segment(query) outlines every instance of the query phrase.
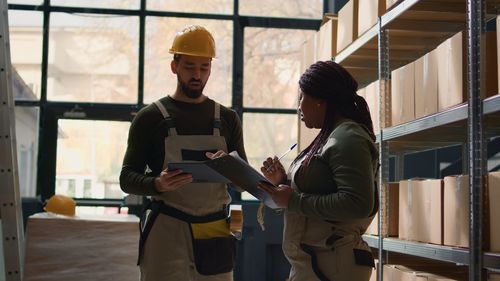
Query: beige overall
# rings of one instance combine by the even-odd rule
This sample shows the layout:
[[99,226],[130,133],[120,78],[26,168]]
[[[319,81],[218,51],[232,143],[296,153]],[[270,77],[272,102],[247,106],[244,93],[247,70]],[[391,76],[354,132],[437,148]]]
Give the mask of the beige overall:
[[[328,280],[333,281],[369,281],[373,267],[359,264],[368,264],[373,262],[369,246],[362,240],[361,235],[370,223],[373,217],[347,223],[327,221],[303,216],[295,213],[285,212],[283,246],[283,250],[291,266],[289,281],[310,281],[317,280],[324,281]],[[291,168],[292,189],[299,190],[293,179],[300,165],[300,161]]]
[[[229,272],[213,275],[203,275],[197,272],[193,250],[192,230],[189,223],[164,214],[159,214],[154,222],[144,245],[144,250],[140,264],[142,281],[195,281],[208,280],[212,281],[219,280],[224,281],[233,280],[233,272]],[[162,200],[164,204],[191,215],[196,216],[205,216],[223,210],[231,200],[225,184],[215,183],[191,183],[171,192],[165,192],[158,196],[154,196],[152,200]],[[175,126],[170,126],[168,135],[165,139],[165,156],[163,164],[163,169],[170,162],[186,161],[186,153],[202,155],[207,151],[213,151],[222,150],[227,152],[227,147],[224,137],[220,135],[220,105],[216,103],[214,117],[214,135],[178,135]],[[172,121],[164,106],[159,101],[155,102],[166,121]]]

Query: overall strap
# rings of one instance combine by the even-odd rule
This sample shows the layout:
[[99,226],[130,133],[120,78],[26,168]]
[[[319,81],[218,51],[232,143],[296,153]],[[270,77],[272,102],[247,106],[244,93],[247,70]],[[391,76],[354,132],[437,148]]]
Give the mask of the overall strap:
[[220,136],[221,121],[220,116],[220,103],[219,105],[216,101],[215,103],[214,116],[214,125],[213,123],[214,128],[213,132],[214,136]]
[[175,124],[173,120],[170,116],[168,112],[162,103],[158,100],[154,102],[154,103],[158,108],[162,114],[165,120],[165,123],[168,129],[168,134],[169,136],[173,136],[177,135],[177,130],[176,132]]

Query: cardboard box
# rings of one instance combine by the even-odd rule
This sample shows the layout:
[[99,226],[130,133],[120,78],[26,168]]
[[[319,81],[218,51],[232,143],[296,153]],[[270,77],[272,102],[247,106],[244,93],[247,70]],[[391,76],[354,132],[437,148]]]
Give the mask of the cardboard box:
[[400,181],[399,192],[399,238],[405,240],[410,240],[428,243],[441,244],[443,239],[442,234],[442,217],[443,213],[442,208],[442,204],[443,188],[441,179],[411,179]]
[[425,266],[409,267],[402,265],[397,265],[389,264],[384,266],[384,274],[383,281],[463,281],[467,280],[467,274],[462,270],[449,271],[454,269],[451,269],[447,267],[441,269],[438,267],[427,267],[437,272],[443,272],[444,275],[425,272]]
[[414,69],[415,67],[415,118],[418,118],[438,112],[438,70],[437,65],[438,59],[436,50],[426,54],[415,62]]
[[386,0],[386,9],[388,10],[398,2],[398,0]]
[[316,48],[317,60],[331,60],[337,53],[337,36],[338,20],[337,16],[326,14],[324,17],[323,22],[317,34],[316,41],[317,39]]
[[489,274],[488,277],[488,281],[500,281],[500,274]]
[[372,27],[378,23],[378,17],[383,15],[386,9],[386,0],[358,0],[359,2],[358,7],[363,7],[358,10],[358,29],[357,33],[359,37],[360,36]]
[[380,130],[379,123],[380,100],[379,85],[379,83],[380,82],[376,81],[366,86],[365,91],[365,99],[369,108],[375,134],[378,134]]
[[316,56],[316,49],[317,33],[315,33],[307,38],[307,39],[302,46],[301,68],[300,74],[301,72],[301,74],[307,70],[311,64],[315,63],[317,61]]
[[458,175],[456,176],[449,176],[444,178],[444,195],[443,206],[444,214],[443,218],[444,220],[443,235],[444,237],[443,244],[448,246],[469,247],[469,219],[470,221],[469,179],[469,175]]
[[138,218],[131,215],[119,215],[67,217],[59,216],[47,213],[40,213],[29,217],[27,224],[25,270],[24,276],[26,281],[43,280],[69,280],[73,281],[94,279],[99,280],[140,280],[139,267],[135,266],[137,259],[137,247],[139,239]]
[[500,198],[500,172],[492,172],[488,174],[488,188],[489,202],[490,234],[490,250],[493,252],[500,252],[500,219],[498,219],[500,216],[500,205],[497,200]]
[[500,89],[500,17],[497,17],[496,22],[496,34],[497,38],[496,42],[497,44],[496,48],[497,54],[497,88]]
[[395,70],[391,74],[391,117],[392,125],[395,125],[407,122],[415,119],[415,73],[414,62]]
[[464,43],[462,33],[461,31],[441,44],[436,50],[438,58],[438,110],[441,111],[462,103],[466,101],[466,92],[464,87],[466,79],[463,63],[465,61],[463,49]]
[[[399,215],[398,217],[399,209],[399,183],[389,183],[384,189],[385,193],[383,196],[383,202],[387,207],[388,213],[386,213],[384,219],[383,218],[384,223],[381,231],[389,236],[398,237],[398,229]],[[365,233],[373,235],[378,235],[378,217],[379,213],[377,213],[374,218],[372,222],[368,228]],[[387,206],[387,197],[389,203]]]
[[358,15],[358,0],[350,0],[338,11],[338,31],[337,52],[341,51],[355,40],[358,36],[357,32],[359,27],[357,27],[358,21],[357,17]]
[[486,61],[485,82],[486,83],[485,90],[485,98],[500,94],[499,93],[498,78],[499,73],[498,68],[498,57],[499,51],[498,53],[497,35],[498,29],[497,32],[491,31],[493,32],[486,32],[486,56],[485,63]]

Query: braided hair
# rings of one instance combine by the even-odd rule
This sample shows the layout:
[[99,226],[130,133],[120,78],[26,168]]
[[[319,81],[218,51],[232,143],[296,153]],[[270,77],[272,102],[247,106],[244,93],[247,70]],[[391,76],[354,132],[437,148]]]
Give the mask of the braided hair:
[[335,121],[333,117],[335,113],[339,113],[343,117],[350,119],[361,125],[367,132],[373,141],[376,139],[371,118],[369,109],[365,99],[357,94],[358,85],[355,79],[340,65],[332,61],[318,61],[310,66],[301,76],[299,82],[299,86],[303,94],[326,101],[326,111],[322,128],[311,144],[298,155],[294,162],[301,158],[305,155],[304,165],[308,165],[313,155],[320,150],[335,127]]

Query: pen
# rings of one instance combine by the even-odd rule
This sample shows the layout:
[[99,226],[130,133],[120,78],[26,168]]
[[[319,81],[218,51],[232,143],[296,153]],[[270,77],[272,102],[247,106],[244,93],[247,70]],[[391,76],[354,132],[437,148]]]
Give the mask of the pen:
[[[297,143],[294,144],[286,151],[275,161],[279,161],[295,148],[297,145]],[[270,166],[265,170],[268,172],[269,172],[269,168],[272,166]]]

